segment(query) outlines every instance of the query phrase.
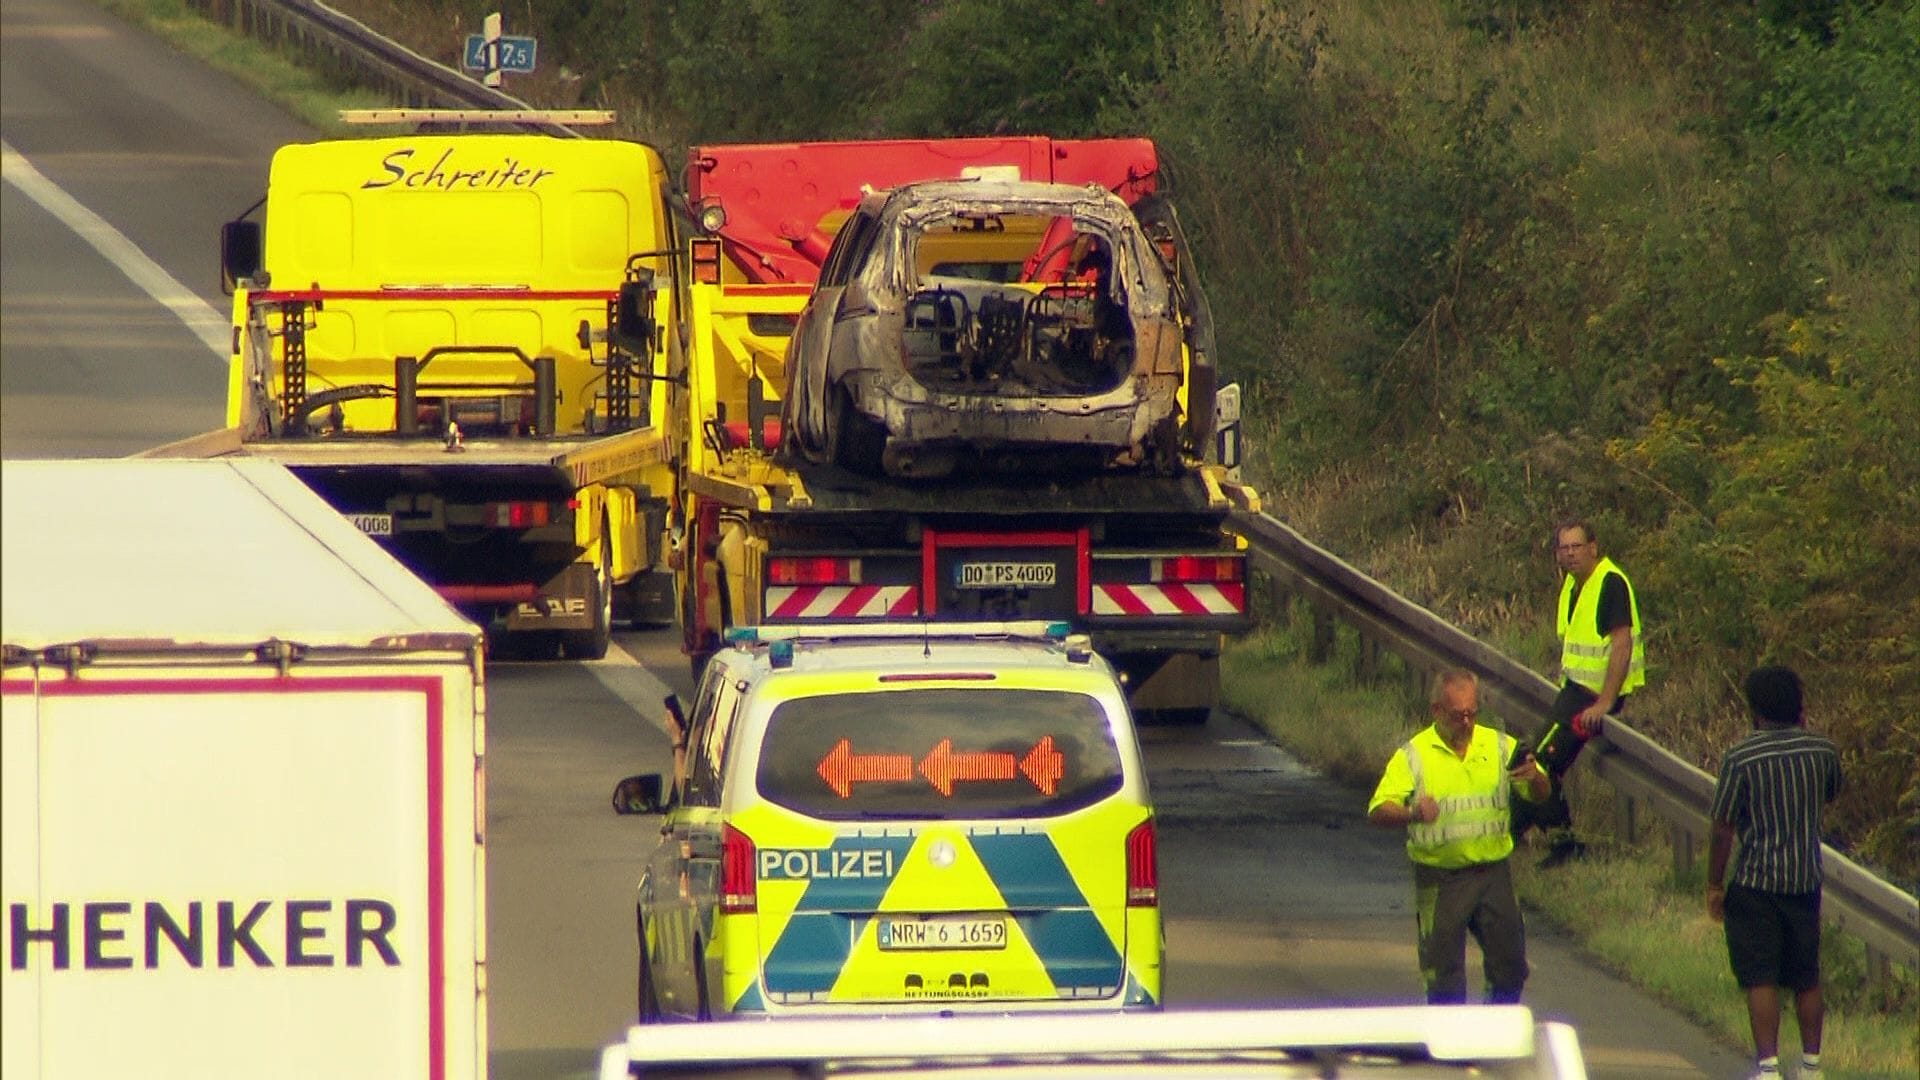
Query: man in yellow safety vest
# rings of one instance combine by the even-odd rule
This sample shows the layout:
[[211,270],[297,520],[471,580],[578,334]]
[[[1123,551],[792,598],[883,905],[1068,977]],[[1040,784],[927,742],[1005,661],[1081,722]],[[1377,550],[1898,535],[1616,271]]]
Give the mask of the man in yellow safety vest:
[[1640,611],[1634,589],[1620,566],[1599,553],[1596,535],[1588,523],[1572,519],[1555,530],[1555,556],[1564,574],[1556,606],[1556,631],[1562,643],[1561,662],[1563,685],[1553,704],[1545,731],[1533,751],[1553,781],[1550,797],[1536,806],[1520,808],[1513,818],[1513,836],[1518,841],[1530,826],[1538,826],[1550,840],[1549,851],[1540,864],[1547,869],[1584,854],[1584,845],[1575,836],[1562,781],[1588,739],[1599,733],[1605,717],[1619,713],[1629,695],[1645,683],[1645,660]]
[[1516,741],[1505,733],[1477,725],[1479,684],[1471,672],[1451,669],[1436,678],[1431,696],[1432,724],[1412,737],[1390,759],[1368,805],[1368,819],[1377,825],[1407,829],[1407,852],[1414,869],[1419,961],[1429,1004],[1465,1003],[1467,986],[1465,941],[1470,932],[1482,948],[1489,1003],[1517,1003],[1528,974],[1523,920],[1514,892],[1508,861],[1513,846],[1509,818],[1513,791],[1535,801],[1548,795],[1549,781],[1530,753],[1521,752],[1518,764],[1509,767]]

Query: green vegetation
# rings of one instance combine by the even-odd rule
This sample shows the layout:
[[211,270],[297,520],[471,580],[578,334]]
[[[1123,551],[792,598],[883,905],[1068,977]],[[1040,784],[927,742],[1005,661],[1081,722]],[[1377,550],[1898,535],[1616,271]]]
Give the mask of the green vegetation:
[[[1552,4],[1536,0],[1327,1],[1306,8],[1252,0],[959,0],[633,5],[617,0],[561,0],[506,10],[509,32],[539,36],[543,71],[508,88],[537,104],[609,107],[676,161],[690,142],[997,133],[1151,135],[1206,273],[1227,375],[1246,387],[1251,468],[1274,514],[1440,615],[1545,671],[1552,665],[1550,523],[1582,515],[1634,579],[1646,611],[1651,682],[1631,706],[1636,726],[1707,770],[1747,727],[1736,689],[1746,668],[1785,661],[1807,676],[1811,722],[1842,745],[1849,786],[1829,818],[1833,841],[1912,889],[1920,879],[1920,440],[1911,433],[1920,382],[1920,5],[1904,0]],[[1307,756],[1367,781],[1383,751],[1358,730],[1393,716],[1317,675],[1269,672],[1259,639],[1237,654],[1233,679],[1294,679],[1287,695],[1354,722]],[[369,24],[450,65],[492,0],[338,0]],[[1657,878],[1658,854],[1582,868],[1626,889]],[[1621,916],[1643,943],[1678,931]],[[1615,961],[1664,986],[1625,945]],[[1891,1040],[1912,1076],[1913,1030]],[[1911,1022],[1916,1004],[1909,985],[1891,1015]],[[179,0],[113,0],[119,7],[161,10]],[[1642,895],[1626,911],[1663,909]]]
[[342,134],[346,129],[337,116],[340,109],[369,108],[390,104],[375,94],[301,65],[298,58],[261,49],[258,43],[221,25],[209,26],[206,17],[185,0],[99,0],[104,8],[155,33],[186,53],[256,89],[265,98],[321,133]]

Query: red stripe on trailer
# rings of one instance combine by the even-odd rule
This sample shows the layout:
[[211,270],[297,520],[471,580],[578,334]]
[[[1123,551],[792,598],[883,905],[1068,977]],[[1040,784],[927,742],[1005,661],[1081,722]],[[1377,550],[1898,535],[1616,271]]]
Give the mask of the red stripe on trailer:
[[538,290],[530,288],[485,288],[422,287],[363,290],[334,289],[261,290],[251,293],[249,299],[264,302],[304,302],[356,300],[394,301],[403,300],[460,301],[477,300],[590,301],[604,303],[614,299],[617,294],[607,290]]

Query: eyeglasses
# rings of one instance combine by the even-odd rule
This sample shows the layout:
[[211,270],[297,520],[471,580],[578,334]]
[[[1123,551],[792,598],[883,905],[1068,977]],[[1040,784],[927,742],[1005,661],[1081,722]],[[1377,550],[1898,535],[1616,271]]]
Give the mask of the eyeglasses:
[[1446,717],[1457,722],[1475,720],[1478,715],[1478,708],[1463,710],[1448,710],[1443,713]]
[[1560,552],[1571,552],[1592,545],[1595,541],[1584,541],[1575,543],[1558,545],[1556,550]]

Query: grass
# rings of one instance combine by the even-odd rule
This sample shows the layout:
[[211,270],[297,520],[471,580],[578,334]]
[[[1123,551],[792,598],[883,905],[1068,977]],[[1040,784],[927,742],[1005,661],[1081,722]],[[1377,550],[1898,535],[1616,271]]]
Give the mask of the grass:
[[383,95],[342,85],[296,63],[293,58],[268,49],[222,25],[210,22],[182,0],[99,0],[104,8],[129,22],[143,28],[182,51],[235,78],[320,133],[335,136],[347,133],[337,114],[342,109],[377,107],[390,104]]
[[[1571,935],[1594,960],[1685,1014],[1736,1048],[1750,1045],[1744,1005],[1728,969],[1721,929],[1705,915],[1702,897],[1704,851],[1690,879],[1675,880],[1672,849],[1658,835],[1629,842],[1616,836],[1595,845],[1595,856],[1543,875],[1526,859],[1516,860],[1516,888],[1527,907]],[[1231,646],[1222,661],[1224,705],[1251,720],[1300,758],[1340,781],[1370,790],[1387,756],[1415,730],[1422,700],[1396,660],[1382,661],[1377,689],[1360,685],[1348,674],[1361,651],[1355,638],[1339,634],[1329,663],[1316,666],[1302,661],[1310,631],[1304,618],[1261,631]],[[1920,1032],[1916,1028],[1920,983],[1914,972],[1896,969],[1890,986],[1868,983],[1864,947],[1857,940],[1829,929],[1823,946],[1827,1007],[1823,1062],[1829,1077],[1909,1078],[1920,1074]],[[1613,821],[1612,793],[1576,768],[1568,788],[1583,834],[1597,838],[1607,831],[1592,824]],[[1797,1030],[1790,1018],[1782,1026],[1783,1056],[1798,1054]]]

